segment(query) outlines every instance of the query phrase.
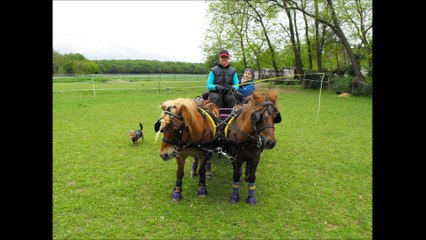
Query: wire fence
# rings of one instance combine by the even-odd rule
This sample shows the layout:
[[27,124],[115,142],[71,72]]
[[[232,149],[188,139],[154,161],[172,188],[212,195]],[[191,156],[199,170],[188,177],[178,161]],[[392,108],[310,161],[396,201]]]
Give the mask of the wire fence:
[[[157,91],[160,93],[165,90],[180,89],[206,89],[207,74],[201,75],[173,74],[77,74],[73,75],[69,74],[53,75],[53,91],[58,93],[63,92],[92,91],[95,96],[97,91],[137,90]],[[308,88],[320,88],[319,84],[324,84],[320,87],[330,87],[328,78],[324,79],[324,73],[316,73],[312,74],[306,74],[295,80],[294,76],[284,76],[257,80],[268,82],[271,88],[272,83],[279,84],[302,84],[306,81]]]
[[92,74],[86,75],[78,74],[74,75],[66,74],[54,75],[52,80],[53,84],[53,92],[64,92],[87,91],[92,91],[95,96],[97,91],[110,90],[159,90],[157,91],[180,88],[206,88],[206,82],[208,75],[196,75],[174,74]]
[[[148,75],[143,74],[139,75],[122,74],[116,75],[99,75],[94,74],[90,75],[57,75],[53,77],[53,91],[58,93],[63,92],[92,91],[94,96],[96,96],[96,92],[98,91],[137,90],[141,90],[158,91],[159,95],[163,90],[168,91],[174,89],[202,89],[207,90],[206,85],[207,75],[182,75],[170,74]],[[276,84],[296,84],[311,85],[316,83],[320,84],[319,88],[318,105],[316,119],[317,121],[320,112],[321,92],[325,83],[330,86],[328,78],[324,82],[325,73],[313,73],[300,76],[300,79],[294,79],[294,76],[283,76],[257,80],[254,83],[269,82],[269,89],[273,81]]]

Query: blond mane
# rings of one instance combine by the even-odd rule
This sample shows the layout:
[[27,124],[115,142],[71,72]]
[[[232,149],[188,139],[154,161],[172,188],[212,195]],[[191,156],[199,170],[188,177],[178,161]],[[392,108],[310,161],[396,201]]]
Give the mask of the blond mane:
[[165,126],[170,123],[170,119],[169,115],[164,113],[168,108],[170,112],[171,112],[182,116],[188,126],[190,135],[192,132],[192,127],[190,127],[197,123],[196,122],[197,107],[194,101],[195,100],[183,98],[179,98],[172,100],[168,100],[162,103],[161,105],[162,111],[163,109],[161,116],[162,117],[160,129],[157,133],[156,136],[155,141],[157,141],[159,135],[161,130]]

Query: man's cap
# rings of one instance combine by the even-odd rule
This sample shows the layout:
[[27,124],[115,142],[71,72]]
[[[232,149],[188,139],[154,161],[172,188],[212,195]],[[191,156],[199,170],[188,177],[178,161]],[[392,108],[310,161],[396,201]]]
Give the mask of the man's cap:
[[226,56],[224,57],[229,57],[230,56],[228,51],[224,50],[223,50],[219,52],[219,56],[221,57]]

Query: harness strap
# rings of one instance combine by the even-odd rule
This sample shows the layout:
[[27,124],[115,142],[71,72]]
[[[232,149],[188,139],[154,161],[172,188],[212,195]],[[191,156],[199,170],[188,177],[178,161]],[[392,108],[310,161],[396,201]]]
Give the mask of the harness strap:
[[230,125],[235,118],[236,117],[232,117],[227,123],[227,126],[225,127],[224,132],[225,138],[228,136],[229,128]]
[[197,108],[204,113],[206,115],[207,115],[208,118],[211,122],[214,128],[213,133],[214,137],[216,134],[216,126],[215,122],[209,113],[207,112],[202,108]]

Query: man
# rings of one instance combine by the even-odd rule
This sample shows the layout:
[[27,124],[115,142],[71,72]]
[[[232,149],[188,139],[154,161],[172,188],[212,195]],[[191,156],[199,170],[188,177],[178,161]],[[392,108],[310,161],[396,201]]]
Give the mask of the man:
[[235,106],[236,100],[234,94],[239,94],[239,92],[234,91],[239,89],[239,83],[238,76],[235,69],[230,66],[229,59],[230,56],[227,50],[222,50],[219,54],[219,62],[216,66],[212,68],[208,77],[207,83],[207,87],[209,91],[208,99],[213,102],[220,107],[226,107],[231,108]]

